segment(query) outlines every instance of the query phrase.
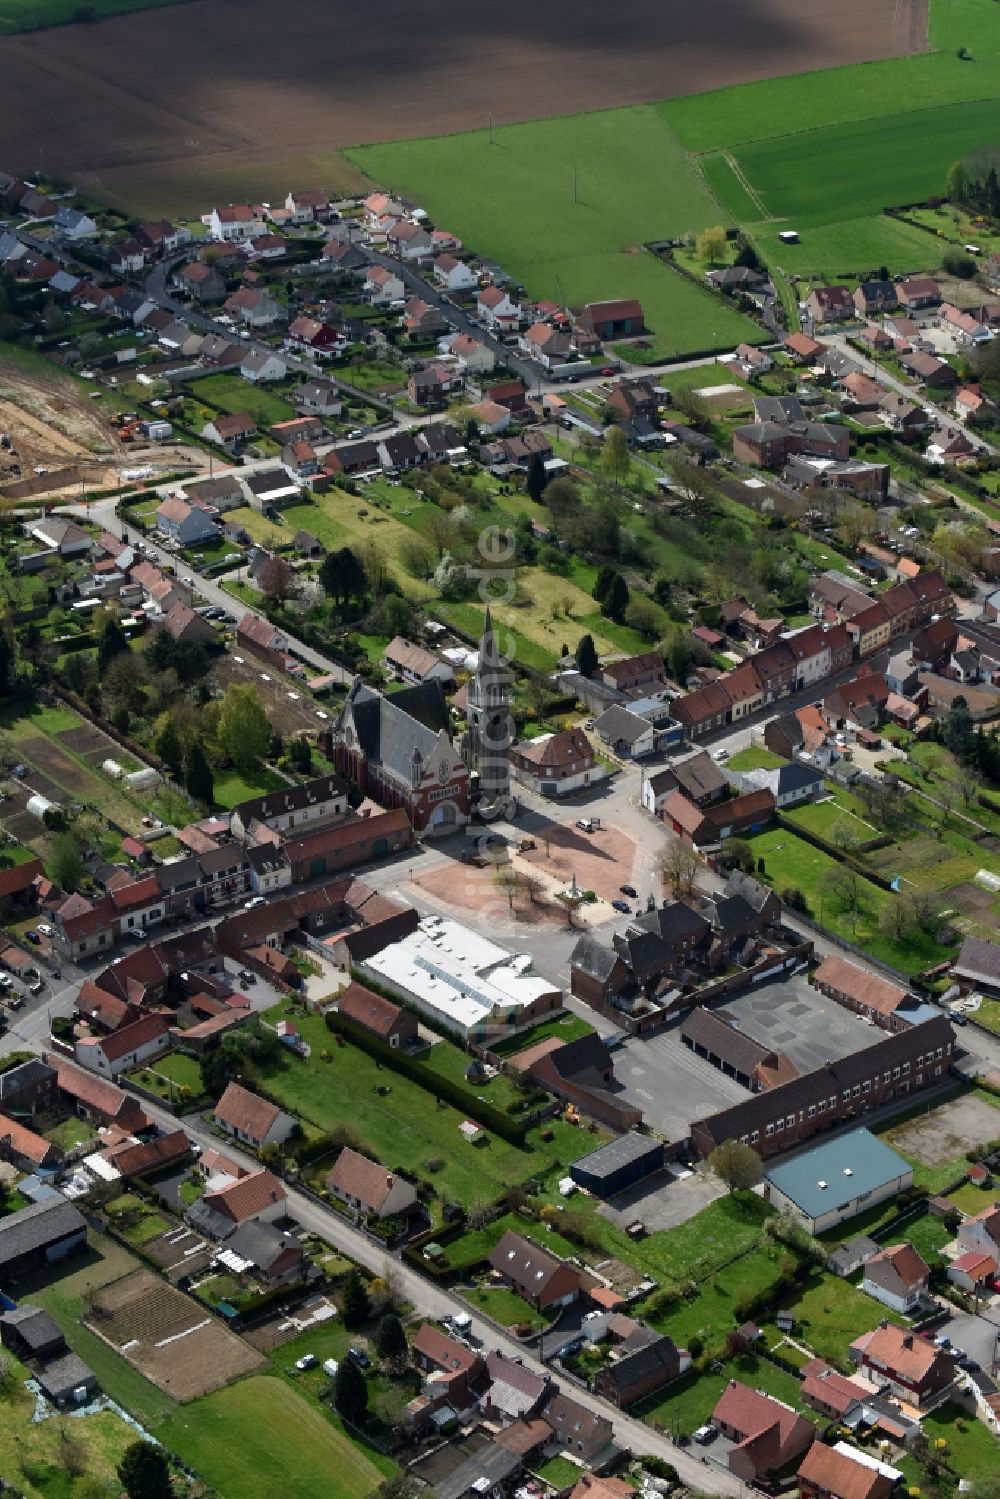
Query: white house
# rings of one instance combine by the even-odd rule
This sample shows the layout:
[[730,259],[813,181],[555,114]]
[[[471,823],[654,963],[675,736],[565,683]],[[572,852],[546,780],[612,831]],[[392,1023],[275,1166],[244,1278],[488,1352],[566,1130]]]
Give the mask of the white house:
[[403,280],[394,272],[382,266],[374,265],[368,270],[363,288],[375,305],[387,305],[405,298],[405,286]]
[[496,357],[492,349],[480,341],[464,333],[455,333],[447,336],[439,341],[438,347],[441,354],[448,354],[459,361],[460,367],[470,374],[483,374],[492,372],[496,365]]
[[477,309],[479,318],[487,327],[496,332],[516,331],[521,321],[521,307],[508,293],[495,286],[489,286],[480,291],[477,298]]
[[465,263],[449,253],[438,255],[433,270],[435,280],[448,290],[453,292],[475,289],[478,285],[478,278],[473,270]]
[[63,556],[77,556],[89,553],[93,546],[93,540],[90,534],[72,520],[58,516],[52,516],[30,523],[25,527],[27,533],[43,545],[56,551]]
[[239,803],[233,811],[231,818],[231,832],[243,841],[249,841],[253,824],[262,823],[276,832],[286,832],[293,828],[307,832],[327,821],[345,817],[348,810],[347,787],[337,774],[327,774],[296,785],[283,787]]
[[745,792],[768,790],[774,795],[777,808],[790,807],[816,798],[822,792],[825,783],[821,774],[811,767],[800,762],[791,762],[774,769],[759,769],[742,772],[736,778]]
[[921,1298],[928,1293],[929,1268],[920,1255],[908,1241],[886,1248],[866,1262],[862,1287],[866,1293],[897,1312],[909,1313],[919,1305]]
[[113,1077],[150,1062],[168,1050],[170,1045],[169,1027],[161,1014],[150,1014],[105,1036],[90,1037],[77,1041],[75,1049],[76,1061],[89,1070],[105,1077]]
[[447,686],[454,686],[454,669],[451,663],[434,652],[413,643],[400,636],[396,636],[385,649],[384,660],[387,667],[394,672],[404,681],[414,684],[427,681],[436,680]]
[[247,241],[262,231],[263,227],[248,204],[237,204],[213,209],[203,220],[206,224],[213,238],[217,240],[232,243],[238,243]]
[[287,373],[287,364],[280,354],[270,349],[252,349],[247,351],[240,367],[241,376],[251,383],[262,384],[283,379]]
[[433,253],[433,243],[427,230],[408,219],[403,219],[387,230],[386,241],[388,250],[404,261],[414,261],[426,258]]
[[98,232],[97,223],[89,216],[78,209],[64,205],[57,212],[53,220],[53,227],[61,237],[75,241],[81,241],[95,237]]

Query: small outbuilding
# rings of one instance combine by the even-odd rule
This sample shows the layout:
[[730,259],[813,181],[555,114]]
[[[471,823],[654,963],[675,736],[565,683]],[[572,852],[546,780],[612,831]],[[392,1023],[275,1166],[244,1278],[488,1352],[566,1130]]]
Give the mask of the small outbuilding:
[[609,1198],[623,1191],[663,1168],[665,1161],[665,1149],[663,1141],[632,1132],[613,1140],[570,1166],[570,1175],[577,1184],[601,1198]]

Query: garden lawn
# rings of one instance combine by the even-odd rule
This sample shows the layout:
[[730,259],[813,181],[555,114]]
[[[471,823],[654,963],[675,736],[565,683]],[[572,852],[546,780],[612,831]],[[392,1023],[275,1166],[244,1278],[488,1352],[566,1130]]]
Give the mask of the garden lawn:
[[436,1042],[422,1061],[429,1074],[428,1086],[433,1087],[433,1077],[440,1077],[448,1080],[466,1090],[471,1098],[480,1098],[501,1111],[520,1100],[522,1096],[509,1076],[501,1073],[488,1081],[470,1082],[464,1074],[470,1061],[469,1056],[453,1043],[443,1039]]
[[294,407],[285,399],[274,391],[256,386],[237,375],[223,373],[205,377],[197,382],[195,390],[196,397],[213,403],[229,414],[248,412],[262,429],[280,422],[293,419],[296,415]]
[[949,1443],[945,1458],[956,1470],[960,1478],[974,1481],[995,1478],[998,1467],[998,1455],[997,1440],[982,1423],[971,1414],[953,1402],[948,1402],[922,1418],[923,1428],[932,1445],[940,1438]]
[[244,527],[253,540],[272,544],[276,540],[289,542],[299,529],[309,530],[329,551],[347,545],[362,548],[369,542],[375,543],[404,592],[412,598],[422,599],[431,596],[433,592],[429,585],[412,576],[403,564],[404,551],[413,545],[413,529],[404,522],[335,486],[312,502],[289,506],[281,511],[282,525],[276,524],[250,508],[239,509],[230,513],[230,519]]
[[169,1448],[181,1454],[210,1485],[226,1496],[242,1495],[246,1499],[270,1499],[277,1493],[293,1491],[298,1499],[329,1499],[333,1473],[338,1499],[363,1499],[380,1483],[382,1474],[372,1461],[316,1409],[280,1378],[256,1375],[184,1406],[157,1426],[154,1434]]
[[[313,1051],[308,1061],[285,1051],[262,1073],[267,1089],[283,1105],[323,1131],[345,1123],[356,1129],[366,1148],[391,1170],[401,1166],[433,1182],[442,1197],[468,1204],[497,1197],[504,1188],[549,1168],[557,1155],[563,1165],[575,1157],[567,1152],[565,1137],[558,1133],[552,1144],[518,1148],[487,1131],[487,1143],[478,1147],[466,1142],[458,1132],[464,1114],[450,1105],[439,1105],[433,1093],[433,1078],[428,1089],[384,1066],[379,1068],[374,1059],[352,1045],[338,1046],[320,1017],[295,1014],[295,1023]],[[289,1006],[278,1005],[266,1013],[271,1022],[291,1013]],[[427,1162],[441,1161],[440,1170],[430,1172]],[[384,1097],[375,1090],[382,1085],[390,1090]]]
[[4,1358],[11,1364],[12,1387],[0,1397],[0,1466],[12,1488],[15,1474],[19,1491],[28,1499],[69,1499],[78,1490],[66,1466],[67,1443],[73,1443],[81,1474],[108,1488],[115,1483],[117,1465],[126,1447],[135,1439],[135,1431],[114,1412],[105,1411],[69,1420],[57,1415],[38,1423],[32,1420],[36,1400],[23,1386],[30,1372],[7,1352]]
[[168,1101],[180,1101],[187,1096],[199,1097],[204,1093],[204,1086],[200,1066],[196,1059],[173,1051],[150,1066],[140,1068],[131,1074],[133,1078]]
[[[908,1221],[900,1230],[898,1237],[909,1241],[928,1264],[941,1259],[944,1246],[955,1236],[944,1226],[943,1221],[926,1212],[916,1218]],[[977,1188],[971,1190],[979,1192]]]
[[744,1355],[727,1363],[721,1370],[716,1365],[712,1371],[699,1374],[691,1372],[669,1387],[665,1395],[655,1397],[639,1408],[639,1413],[652,1424],[679,1433],[690,1434],[709,1419],[724,1389],[732,1378],[741,1380],[752,1388],[761,1389],[799,1410],[810,1419],[819,1420],[818,1415],[802,1404],[800,1383],[794,1376],[753,1355]]
[[245,775],[233,768],[216,773],[214,781],[214,798],[216,806],[228,810],[253,797],[279,789],[288,783],[273,771],[263,768],[252,774]]
[[727,768],[739,772],[757,769],[778,769],[787,763],[782,757],[762,747],[750,746],[730,757],[727,763]]
[[849,217],[835,222],[818,224],[796,221],[799,241],[789,245],[777,238],[776,227],[772,222],[749,225],[748,232],[766,251],[768,258],[788,273],[834,280],[863,274],[868,268],[884,265],[894,274],[934,269],[938,266],[945,245],[919,229],[879,212],[860,218]]
[[684,1223],[671,1229],[651,1234],[634,1246],[634,1250],[623,1256],[644,1269],[655,1268],[656,1277],[664,1282],[682,1283],[691,1279],[700,1280],[728,1261],[743,1248],[756,1242],[772,1209],[754,1194],[741,1193],[720,1198]]
[[847,1282],[824,1272],[817,1271],[813,1279],[771,1310],[761,1324],[768,1347],[773,1347],[782,1337],[772,1318],[778,1310],[789,1309],[795,1317],[793,1337],[839,1368],[848,1366],[848,1346],[853,1340],[874,1327],[882,1317],[903,1326],[903,1319]]
[[594,1028],[581,1018],[571,1013],[547,1020],[530,1030],[491,1045],[491,1051],[502,1057],[507,1057],[533,1046],[553,1035],[566,1042],[578,1039],[584,1036],[594,1034]]
[[580,1481],[583,1469],[563,1456],[556,1456],[540,1464],[533,1465],[533,1472],[558,1491],[571,1487]]
[[63,1151],[68,1152],[78,1145],[96,1138],[96,1127],[76,1115],[71,1115],[44,1131],[44,1136]]
[[471,1305],[484,1313],[505,1328],[527,1325],[537,1330],[547,1325],[547,1319],[539,1313],[513,1291],[501,1288],[477,1288],[465,1293]]
[[854,923],[837,894],[824,888],[841,867],[838,861],[783,827],[755,835],[749,840],[755,860],[763,859],[765,871],[775,888],[796,887],[804,894],[813,919],[870,952],[874,956],[905,973],[916,973],[943,958],[947,953],[932,937],[923,932],[909,933],[900,941],[879,930],[879,919],[885,904],[896,897],[870,881],[862,879],[860,908]]
[[464,1270],[483,1264],[496,1245],[506,1232],[511,1231],[546,1247],[553,1253],[566,1259],[579,1253],[579,1249],[540,1222],[526,1218],[514,1212],[507,1212],[480,1229],[472,1229],[443,1247],[449,1266],[457,1270]]
[[692,1337],[697,1336],[710,1352],[721,1353],[728,1333],[743,1320],[734,1310],[741,1299],[776,1286],[779,1278],[779,1261],[789,1252],[781,1243],[768,1243],[746,1255],[700,1284],[698,1294],[693,1300],[681,1302],[666,1314],[647,1319],[660,1331],[667,1333],[679,1346],[686,1347]]
[[638,106],[493,128],[493,144],[485,131],[362,147],[346,153],[351,161],[374,179],[423,203],[438,222],[445,222],[479,253],[495,259],[535,296],[551,296],[573,305],[606,298],[634,296],[642,302],[657,357],[760,338],[760,328],[706,291],[658,263],[640,248],[646,241],[669,238],[719,222],[721,212],[657,105]]

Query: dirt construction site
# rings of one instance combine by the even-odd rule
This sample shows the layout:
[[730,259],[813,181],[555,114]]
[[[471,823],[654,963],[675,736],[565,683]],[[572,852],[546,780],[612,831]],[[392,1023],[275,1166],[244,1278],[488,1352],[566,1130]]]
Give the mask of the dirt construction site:
[[70,26],[0,40],[0,128],[6,169],[31,173],[40,162],[98,196],[150,213],[184,216],[207,211],[215,199],[245,201],[315,179],[347,191],[357,187],[360,174],[335,152],[348,145],[454,132],[485,126],[490,109],[505,123],[648,102],[767,77],[901,55],[926,48],[926,0],[844,0],[835,8],[814,0],[702,0],[697,4],[634,0],[627,18],[601,0],[539,6],[532,0],[511,0],[505,7],[470,6],[458,17],[448,0],[384,0],[379,6],[351,7],[343,0],[317,5],[311,0],[243,0],[196,0],[102,20],[100,26]]
[[157,1387],[178,1401],[191,1400],[259,1368],[265,1360],[242,1340],[223,1326],[209,1311],[147,1269],[141,1269],[93,1292],[87,1325]]
[[55,369],[34,371],[0,362],[0,433],[4,440],[0,452],[0,498],[21,499],[79,490],[82,484],[94,489],[113,486],[117,481],[117,449],[113,426],[71,379]]

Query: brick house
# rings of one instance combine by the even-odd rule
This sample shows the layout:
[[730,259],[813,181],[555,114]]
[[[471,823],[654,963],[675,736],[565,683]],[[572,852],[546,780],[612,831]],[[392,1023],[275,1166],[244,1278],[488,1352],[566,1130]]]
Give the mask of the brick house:
[[647,1335],[640,1346],[601,1368],[594,1377],[593,1391],[620,1409],[626,1409],[675,1380],[691,1366],[691,1357],[687,1350],[679,1348],[669,1336],[650,1333],[646,1328],[640,1330]]
[[333,1168],[326,1176],[326,1186],[333,1195],[356,1211],[382,1219],[408,1213],[417,1205],[417,1193],[412,1183],[349,1147],[344,1145]]
[[540,1310],[554,1306],[566,1306],[578,1297],[581,1287],[580,1274],[576,1268],[519,1234],[508,1230],[487,1258],[491,1268],[511,1285],[523,1299]]
[[956,1371],[954,1359],[929,1341],[912,1332],[883,1321],[878,1327],[850,1343],[849,1354],[871,1381],[887,1389],[893,1395],[919,1408],[954,1383]]
[[395,1049],[405,1049],[418,1041],[418,1022],[415,1014],[353,980],[340,993],[338,999],[338,1013]]
[[761,1391],[754,1390],[737,1380],[730,1380],[712,1414],[712,1424],[734,1444],[728,1455],[728,1469],[744,1481],[753,1484],[791,1463],[811,1446],[816,1437],[816,1425],[787,1405]]
[[212,1111],[215,1125],[232,1137],[257,1149],[267,1145],[284,1143],[297,1127],[296,1120],[276,1105],[234,1082],[230,1083]]
[[798,1472],[799,1491],[800,1499],[890,1499],[894,1485],[892,1479],[873,1465],[871,1459],[866,1456],[853,1457],[847,1452],[817,1441],[808,1450]]

